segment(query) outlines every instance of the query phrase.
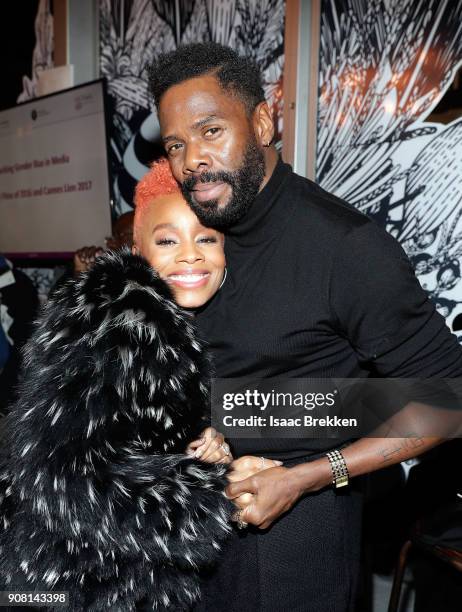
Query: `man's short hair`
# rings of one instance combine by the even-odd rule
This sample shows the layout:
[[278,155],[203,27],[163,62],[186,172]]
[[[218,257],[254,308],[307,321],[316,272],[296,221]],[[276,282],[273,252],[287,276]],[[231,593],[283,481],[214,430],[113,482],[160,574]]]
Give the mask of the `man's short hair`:
[[158,109],[163,94],[172,86],[193,78],[210,74],[215,76],[223,89],[238,96],[243,103],[249,115],[253,112],[256,106],[265,99],[260,72],[256,65],[250,60],[237,54],[233,49],[213,42],[197,43],[180,46],[175,50],[159,56],[152,64],[149,70],[149,82],[156,106]]
[[181,190],[171,171],[168,161],[164,158],[161,158],[152,164],[150,170],[141,178],[136,187],[134,201],[135,205],[134,228],[134,238],[136,243],[139,234],[139,230],[142,224],[144,216],[149,209],[156,198],[176,193],[183,197]]

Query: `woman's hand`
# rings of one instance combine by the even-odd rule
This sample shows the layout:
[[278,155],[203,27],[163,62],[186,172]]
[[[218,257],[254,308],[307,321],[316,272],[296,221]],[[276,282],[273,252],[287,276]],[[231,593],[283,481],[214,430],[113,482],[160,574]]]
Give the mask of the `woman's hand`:
[[209,463],[223,463],[228,464],[232,462],[233,458],[230,451],[229,446],[225,441],[224,436],[213,427],[207,427],[202,433],[200,438],[187,445],[186,452],[189,456],[196,458]]

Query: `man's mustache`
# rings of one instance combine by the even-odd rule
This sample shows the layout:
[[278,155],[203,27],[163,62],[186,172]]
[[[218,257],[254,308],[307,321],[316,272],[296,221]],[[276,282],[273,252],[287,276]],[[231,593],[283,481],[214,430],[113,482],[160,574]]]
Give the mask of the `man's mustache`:
[[207,171],[203,171],[200,175],[196,176],[191,176],[184,180],[182,184],[182,188],[187,191],[192,191],[196,187],[198,183],[206,183],[223,182],[232,185],[234,184],[233,177],[231,173],[224,171],[213,172]]

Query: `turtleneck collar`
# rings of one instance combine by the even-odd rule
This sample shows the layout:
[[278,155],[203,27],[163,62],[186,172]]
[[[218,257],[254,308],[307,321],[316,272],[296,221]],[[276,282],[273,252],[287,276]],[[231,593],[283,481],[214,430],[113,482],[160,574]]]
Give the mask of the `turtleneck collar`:
[[287,202],[282,198],[278,197],[285,183],[292,172],[290,165],[286,164],[279,158],[272,174],[264,188],[259,192],[242,219],[226,231],[225,235],[241,245],[249,243],[254,243],[273,235],[273,231],[279,229],[282,222],[288,215]]

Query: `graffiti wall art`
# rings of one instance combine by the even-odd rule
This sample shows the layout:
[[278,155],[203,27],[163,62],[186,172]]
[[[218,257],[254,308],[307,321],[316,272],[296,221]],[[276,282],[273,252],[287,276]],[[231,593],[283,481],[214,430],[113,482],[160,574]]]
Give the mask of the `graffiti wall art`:
[[326,189],[343,198],[374,218],[399,240],[410,258],[420,282],[450,325],[462,310],[461,260],[462,256],[462,111],[453,113],[450,121],[441,121],[435,111],[457,77],[462,64],[462,2],[457,0],[322,0],[316,179]]
[[32,71],[31,75],[22,75],[22,82],[23,88],[17,99],[18,103],[26,101],[35,98],[38,79],[40,72],[53,67],[53,17],[50,0],[39,0],[34,26],[35,38],[35,44],[32,57]]

